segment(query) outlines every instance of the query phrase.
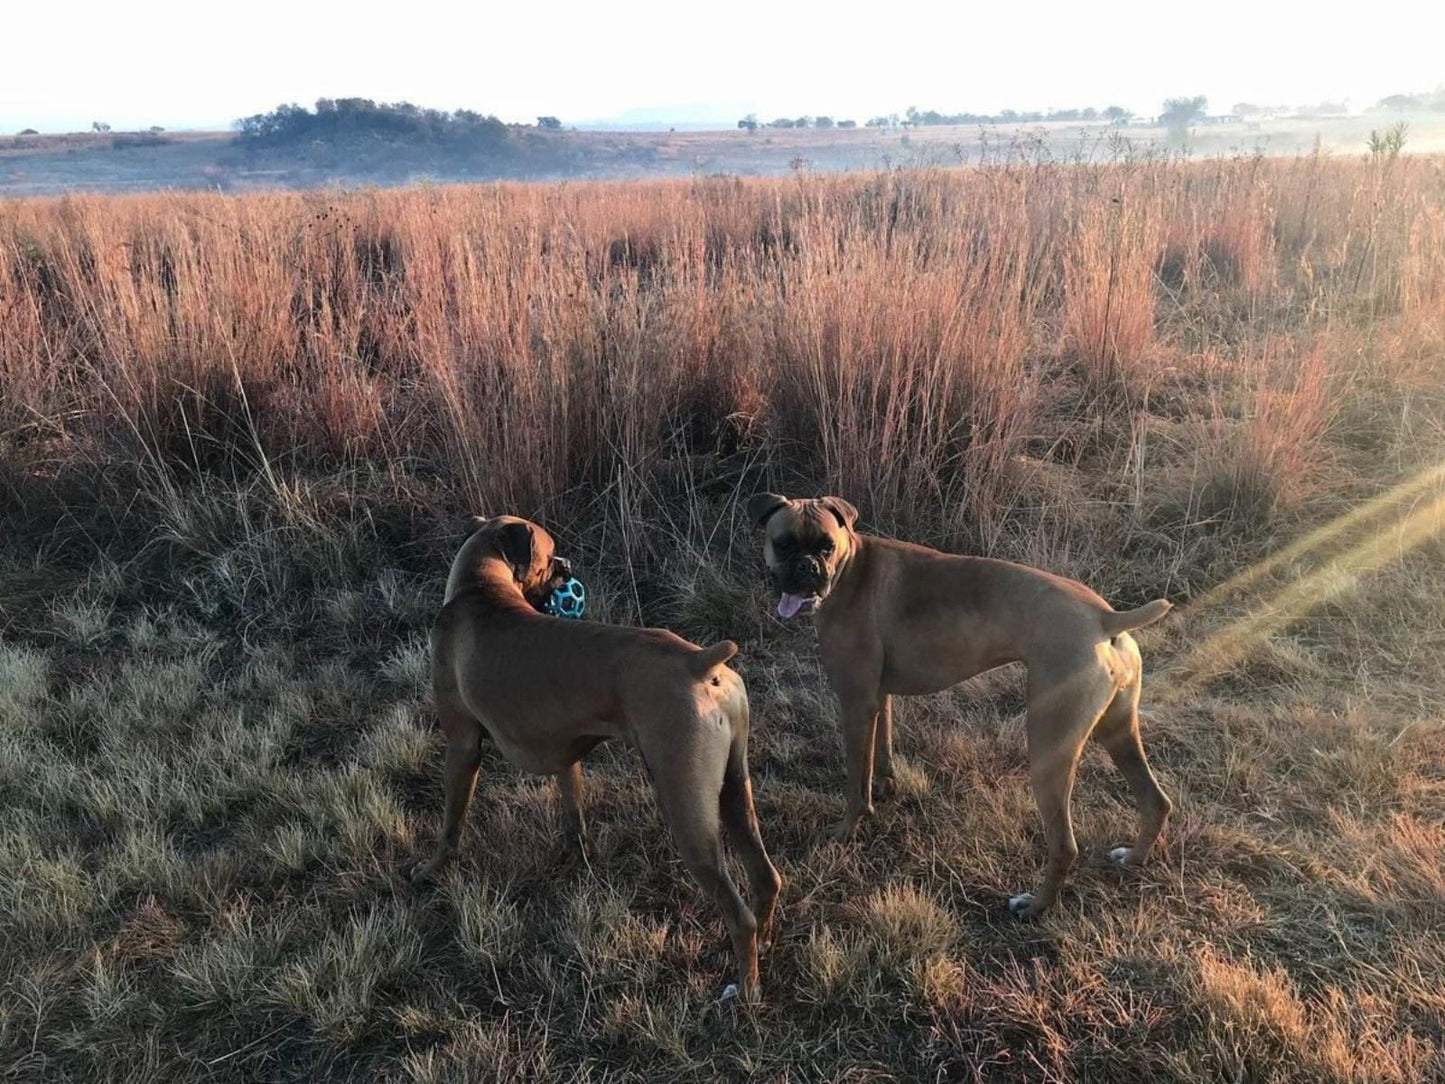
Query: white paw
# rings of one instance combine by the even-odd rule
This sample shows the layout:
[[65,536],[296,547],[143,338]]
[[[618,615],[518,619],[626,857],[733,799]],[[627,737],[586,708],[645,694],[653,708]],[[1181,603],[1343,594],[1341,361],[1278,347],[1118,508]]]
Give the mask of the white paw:
[[1010,912],[1016,915],[1020,914],[1032,904],[1035,896],[1031,893],[1021,893],[1010,898],[1008,905]]
[[735,984],[728,984],[723,990],[720,996],[717,1000],[720,1003],[729,1001],[737,997],[739,993],[739,987]]
[[1129,860],[1133,852],[1133,848],[1126,846],[1121,846],[1113,849],[1109,852],[1109,858],[1116,863],[1123,864]]

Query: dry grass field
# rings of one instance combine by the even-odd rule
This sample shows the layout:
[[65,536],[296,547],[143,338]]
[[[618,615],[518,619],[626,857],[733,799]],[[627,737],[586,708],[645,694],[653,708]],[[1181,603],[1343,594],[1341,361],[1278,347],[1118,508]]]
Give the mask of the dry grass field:
[[[1445,1076],[1445,467],[1445,160],[1316,157],[901,171],[825,177],[259,195],[173,195],[0,202],[0,977],[0,1078],[19,1080],[1425,1081]],[[440,815],[440,746],[428,700],[426,635],[467,513],[510,511],[545,522],[590,585],[596,620],[667,625],[696,640],[737,639],[753,705],[752,766],[764,836],[788,884],[758,1009],[716,1001],[733,968],[720,920],[673,855],[635,753],[606,746],[589,758],[590,860],[562,844],[555,789],[487,752],[461,860],[439,887],[414,889],[399,871],[432,844]],[[1120,608],[1167,595],[1180,610],[1146,635],[1145,744],[1177,812],[1150,866],[1122,872],[1104,858],[1135,824],[1125,784],[1098,753],[1087,754],[1074,800],[1082,860],[1058,907],[1034,925],[1008,916],[1007,895],[1034,883],[1043,855],[1020,732],[1021,675],[1010,668],[897,709],[902,790],[848,846],[823,842],[841,807],[841,752],[809,628],[776,621],[740,499],[759,488],[847,494],[872,529],[956,550],[1017,558],[1086,580]]]

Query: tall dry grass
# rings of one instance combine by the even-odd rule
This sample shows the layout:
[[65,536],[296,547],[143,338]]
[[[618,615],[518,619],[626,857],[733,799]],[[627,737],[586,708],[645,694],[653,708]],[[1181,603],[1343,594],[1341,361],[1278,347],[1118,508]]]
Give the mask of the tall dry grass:
[[[1017,505],[1019,456],[1077,459],[1109,432],[1117,462],[1128,464],[1146,397],[1205,352],[1218,359],[1210,377],[1244,415],[1268,409],[1249,352],[1269,334],[1320,335],[1365,308],[1421,335],[1439,336],[1439,162],[1415,159],[1379,165],[1316,158],[1287,163],[1249,159],[1194,165],[1148,161],[1089,167],[1018,163],[970,172],[904,171],[864,177],[291,194],[228,198],[204,195],[12,202],[0,207],[1,425],[9,462],[34,454],[54,464],[121,459],[231,477],[365,467],[430,479],[455,506],[572,517],[593,513],[603,493],[617,516],[672,502],[703,455],[712,474],[738,463],[792,485],[846,490],[880,522],[989,546]],[[1049,432],[1064,415],[1094,434]]]

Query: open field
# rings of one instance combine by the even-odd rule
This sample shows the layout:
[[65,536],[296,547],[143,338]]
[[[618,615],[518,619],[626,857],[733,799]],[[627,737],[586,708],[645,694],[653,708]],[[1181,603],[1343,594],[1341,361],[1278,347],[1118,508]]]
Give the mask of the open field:
[[[1445,159],[1312,157],[902,170],[859,175],[250,195],[86,196],[0,203],[0,930],[0,1076],[20,1080],[481,1080],[1420,1081],[1445,1079],[1445,408]],[[591,863],[563,848],[555,789],[487,752],[460,863],[436,890],[414,890],[398,871],[430,847],[439,821],[441,751],[428,701],[426,635],[466,513],[508,511],[545,522],[590,586],[596,620],[667,625],[698,641],[736,638],[753,705],[752,763],[763,835],[788,884],[756,1011],[713,1003],[733,967],[718,915],[673,856],[635,753],[605,746],[588,760]],[[1056,909],[1032,926],[1011,919],[1004,900],[1035,881],[1043,856],[1021,734],[1022,676],[1011,668],[897,708],[901,793],[846,847],[821,838],[841,808],[841,753],[809,629],[776,621],[740,500],[759,488],[847,494],[871,528],[957,550],[1016,558],[1084,579],[1122,609],[1164,594],[1181,610],[1145,635],[1144,743],[1177,812],[1149,867],[1121,873],[1104,855],[1133,832],[1133,803],[1103,756],[1087,753],[1074,803],[1082,860]]]
[[[939,125],[911,129],[761,129],[757,131],[545,131],[513,129],[534,151],[530,158],[453,166],[429,160],[416,148],[366,144],[319,150],[315,146],[259,156],[246,153],[227,132],[127,133],[0,137],[0,196],[39,196],[78,192],[117,193],[179,189],[237,192],[336,185],[483,181],[497,179],[559,180],[672,178],[728,174],[778,176],[798,170],[825,172],[1013,160],[1074,161],[1175,154],[1162,127],[1050,122],[1030,125]],[[1291,156],[1319,149],[1351,156],[1362,152],[1371,131],[1404,120],[1409,126],[1408,152],[1445,152],[1445,114],[1373,113],[1348,117],[1282,118],[1194,128],[1188,150],[1195,159],[1240,154]]]

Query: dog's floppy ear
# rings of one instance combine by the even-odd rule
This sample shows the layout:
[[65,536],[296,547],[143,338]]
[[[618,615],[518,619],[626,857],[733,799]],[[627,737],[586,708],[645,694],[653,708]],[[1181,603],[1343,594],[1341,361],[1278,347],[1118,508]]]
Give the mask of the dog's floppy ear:
[[533,551],[533,531],[527,523],[507,523],[497,532],[498,546],[503,557],[516,569],[525,570],[531,566]]
[[859,514],[857,509],[849,502],[837,496],[828,496],[820,499],[820,503],[830,511],[839,521],[841,526],[850,531],[853,529]]
[[787,497],[774,493],[759,493],[749,499],[746,506],[747,515],[757,527],[762,527],[775,512],[790,503]]

